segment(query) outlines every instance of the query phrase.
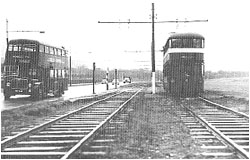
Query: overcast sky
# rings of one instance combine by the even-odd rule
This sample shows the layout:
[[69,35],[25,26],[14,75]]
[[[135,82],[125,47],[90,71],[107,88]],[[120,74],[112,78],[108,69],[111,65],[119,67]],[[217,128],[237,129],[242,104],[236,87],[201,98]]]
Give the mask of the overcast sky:
[[[9,39],[24,38],[34,39],[57,46],[64,46],[70,51],[74,64],[90,66],[94,60],[97,66],[104,69],[109,68],[127,69],[136,68],[151,68],[151,41],[152,31],[151,24],[108,24],[98,23],[98,21],[139,21],[151,21],[151,11],[152,3],[154,3],[156,17],[155,21],[177,20],[203,20],[208,19],[209,22],[203,23],[161,23],[155,24],[155,35],[156,51],[161,50],[166,42],[170,32],[195,32],[204,35],[206,39],[206,47],[205,60],[206,70],[216,71],[221,70],[248,71],[249,67],[249,40],[250,31],[249,18],[249,0],[179,0],[111,0],[8,0],[0,0],[0,50],[2,57],[5,53],[6,43],[6,18],[8,22],[9,31],[22,30],[40,30],[45,31],[45,34],[33,33],[23,33],[9,32]],[[162,70],[162,52],[156,52],[156,68]]]

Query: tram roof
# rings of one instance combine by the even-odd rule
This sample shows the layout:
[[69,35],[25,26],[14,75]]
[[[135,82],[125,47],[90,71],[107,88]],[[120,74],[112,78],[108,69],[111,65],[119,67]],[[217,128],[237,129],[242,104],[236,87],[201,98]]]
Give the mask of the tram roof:
[[182,37],[191,38],[200,38],[204,39],[204,38],[201,34],[195,33],[173,33],[172,36],[171,34],[169,38],[172,38],[170,39],[175,38],[184,38]]
[[47,44],[39,41],[38,40],[26,39],[13,39],[8,42],[11,43],[9,42],[15,43],[19,41],[28,42],[40,44],[51,47],[59,49],[67,50],[66,49],[58,47],[57,47],[50,45]]

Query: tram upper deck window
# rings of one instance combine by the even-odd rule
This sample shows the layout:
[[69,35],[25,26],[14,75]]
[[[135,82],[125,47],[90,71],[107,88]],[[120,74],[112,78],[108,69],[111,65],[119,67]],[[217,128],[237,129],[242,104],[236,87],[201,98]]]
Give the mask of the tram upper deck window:
[[170,44],[170,46],[168,47],[173,48],[182,48],[182,40],[180,39],[171,39]]
[[182,39],[171,39],[171,41],[169,43],[170,46],[168,47],[173,48],[201,48],[205,47],[203,45],[203,40],[201,39],[195,38],[197,39],[193,38],[195,39],[189,38],[184,38]]
[[192,46],[194,46],[191,48],[203,48],[203,44],[202,46],[203,42],[202,44],[202,39],[193,39],[193,41],[191,42],[193,42]]

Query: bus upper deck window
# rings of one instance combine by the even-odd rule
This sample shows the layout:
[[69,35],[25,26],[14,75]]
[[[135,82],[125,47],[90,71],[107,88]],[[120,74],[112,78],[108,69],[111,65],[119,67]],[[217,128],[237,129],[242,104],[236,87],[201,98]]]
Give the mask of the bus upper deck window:
[[54,70],[52,68],[50,71],[50,78],[54,78]]
[[22,48],[21,46],[22,50],[22,51],[35,52],[36,50],[36,45],[34,44],[23,44]]
[[19,51],[19,46],[18,45],[14,45],[13,50],[14,51]]
[[59,77],[58,76],[58,70],[57,69],[53,70],[55,71],[55,78]]
[[8,51],[12,51],[13,49],[13,45],[11,44],[9,44],[8,49]]
[[47,46],[45,46],[45,53],[49,53],[49,47]]
[[62,78],[65,78],[65,70],[62,70]]
[[55,55],[58,55],[58,49],[55,48]]
[[39,47],[39,52],[45,53],[44,52],[44,47],[45,46],[41,45]]
[[61,55],[62,51],[61,53],[61,49],[58,49],[58,54],[56,55]]
[[50,54],[54,54],[54,51],[52,47],[50,47]]

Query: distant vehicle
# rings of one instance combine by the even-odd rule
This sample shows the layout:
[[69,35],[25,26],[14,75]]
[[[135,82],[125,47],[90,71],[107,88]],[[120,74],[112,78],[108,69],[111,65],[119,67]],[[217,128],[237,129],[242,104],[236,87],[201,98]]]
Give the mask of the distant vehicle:
[[117,79],[113,79],[112,84],[113,86],[115,83],[116,81],[118,86],[119,84],[119,80]]
[[127,77],[123,79],[123,83],[131,83],[131,78],[129,77]]
[[4,96],[6,101],[13,95],[21,95],[19,94],[31,95],[32,99],[37,100],[47,97],[47,95],[52,94],[59,97],[68,89],[68,62],[67,51],[63,48],[54,47],[49,45],[43,44],[39,42],[34,40],[22,39],[16,39],[8,42],[7,48],[5,56],[3,76],[4,76]]
[[184,97],[182,98],[191,97],[196,97],[203,93],[204,89],[204,76],[205,72],[204,67],[204,47],[205,39],[202,35],[193,33],[186,33],[180,34],[174,34],[169,37],[164,47],[163,68],[164,89],[171,95],[177,97]]
[[102,84],[107,84],[108,82],[106,78],[102,79],[101,85]]

